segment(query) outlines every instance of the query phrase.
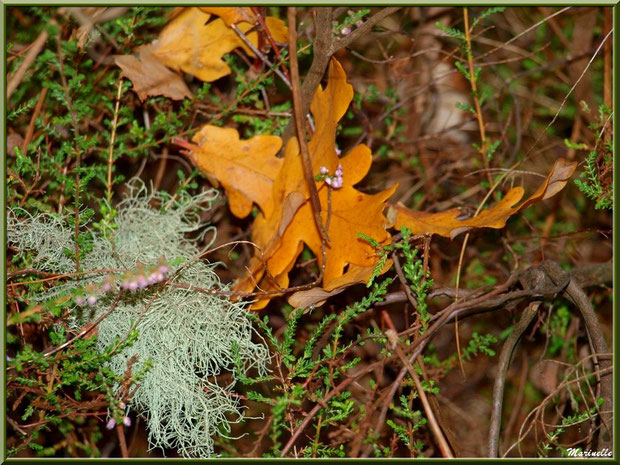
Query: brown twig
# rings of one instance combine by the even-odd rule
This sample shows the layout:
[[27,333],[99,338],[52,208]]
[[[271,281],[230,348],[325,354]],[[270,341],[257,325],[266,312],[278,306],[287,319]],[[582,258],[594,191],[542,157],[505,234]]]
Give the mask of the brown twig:
[[480,136],[480,146],[478,150],[482,157],[484,166],[487,171],[489,181],[492,185],[492,178],[490,172],[488,172],[489,164],[488,158],[486,152],[487,143],[486,134],[486,126],[483,117],[478,93],[475,70],[473,62],[473,52],[471,46],[470,30],[468,16],[468,8],[464,6],[463,10],[464,26],[465,40],[467,48],[466,52],[469,70],[469,79],[476,112]]
[[316,186],[307,142],[303,124],[304,119],[303,115],[308,112],[302,112],[302,103],[299,84],[299,71],[297,57],[296,7],[288,7],[288,14],[289,38],[289,48],[290,64],[292,83],[291,81],[294,106],[294,116],[304,173],[309,192],[314,215],[315,222],[323,242],[329,242],[330,240],[321,220],[321,207]]
[[407,281],[402,270],[398,256],[396,252],[392,253],[392,258],[396,272],[402,287],[403,288],[409,302],[410,302],[414,309],[417,309],[418,305],[417,301],[414,295],[412,290]]
[[164,147],[162,151],[162,155],[160,159],[153,186],[154,190],[159,190],[164,175],[166,171],[166,168],[169,155],[169,151],[167,147]]
[[121,450],[122,457],[125,458],[129,458],[129,457],[126,440],[123,424],[117,424],[116,429],[118,437]]
[[[44,27],[28,52],[24,60],[20,66],[7,82],[7,105],[9,99],[22,80],[27,70],[35,60],[38,55],[42,50],[49,37],[48,28]],[[66,10],[66,6],[58,10],[56,14],[63,15]],[[56,19],[51,19],[49,25],[52,26],[57,24]]]
[[59,346],[43,354],[46,358],[58,352],[66,347],[70,345],[78,339],[83,337],[97,327],[100,322],[113,312],[117,305],[121,295],[122,291],[119,291],[116,296],[114,301],[109,309],[99,317],[91,324],[87,325],[82,331],[72,338]]
[[232,24],[231,27],[248,48],[262,61],[280,77],[287,87],[291,88],[291,83],[287,76],[262,53],[261,53],[247,37],[235,24]]
[[415,370],[403,352],[400,346],[400,342],[395,331],[391,329],[385,333],[405,367],[414,381],[418,395],[422,403],[431,431],[444,458],[454,458],[452,451],[441,429],[433,412],[423,387]]
[[566,290],[567,295],[579,309],[586,325],[587,333],[595,352],[594,355],[603,374],[600,375],[600,392],[605,404],[603,404],[605,411],[601,412],[601,419],[604,425],[599,435],[599,447],[611,449],[613,441],[613,373],[606,370],[614,368],[613,367],[611,358],[601,355],[609,352],[597,315],[589,299],[579,284],[571,279]]
[[[277,45],[271,32],[267,26],[262,15],[257,7],[251,7],[252,10],[256,17],[260,27],[262,30],[265,36],[271,45],[277,60],[280,62],[281,60],[281,54]],[[288,71],[286,67],[282,65],[282,70],[284,75],[290,80],[290,76],[288,75]]]
[[123,80],[120,76],[118,84],[118,88],[113,120],[112,125],[112,130],[109,147],[108,158],[107,187],[107,194],[106,198],[109,205],[111,203],[112,195],[112,170],[114,162],[114,145],[118,120],[119,108],[122,90],[122,86]]
[[[301,114],[304,115],[308,113],[312,99],[333,55],[367,33],[374,25],[403,7],[386,7],[376,13],[350,34],[339,39],[334,39],[332,32],[332,7],[318,7],[314,9],[315,17],[315,36],[313,44],[313,61],[301,87]],[[289,138],[293,136],[295,129],[293,122],[289,122],[283,133],[283,147],[285,147]]]
[[47,87],[44,87],[40,95],[36,105],[28,127],[21,149],[24,154],[26,154],[27,147],[32,140],[34,133],[35,126],[36,120],[41,112],[47,93],[48,89]]
[[498,373],[495,380],[493,391],[493,396],[491,418],[490,423],[488,445],[488,456],[492,458],[498,457],[499,442],[503,401],[504,389],[507,374],[514,351],[521,337],[536,315],[541,304],[540,300],[531,303],[523,312],[520,319],[502,347],[498,363]]
[[516,392],[515,400],[512,404],[511,413],[506,426],[503,439],[505,444],[509,441],[514,426],[519,416],[524,398],[526,384],[528,379],[528,357],[524,352],[522,355],[522,364],[517,393]]

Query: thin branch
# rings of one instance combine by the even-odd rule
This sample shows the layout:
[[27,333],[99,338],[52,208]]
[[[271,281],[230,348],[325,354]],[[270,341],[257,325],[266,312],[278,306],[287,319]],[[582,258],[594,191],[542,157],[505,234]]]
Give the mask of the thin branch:
[[506,378],[514,350],[516,347],[521,337],[536,315],[541,304],[540,300],[531,303],[523,312],[519,321],[506,340],[501,351],[498,362],[498,372],[494,383],[493,394],[492,408],[489,432],[488,447],[488,456],[492,458],[498,457],[499,442],[504,390]]
[[264,54],[260,52],[241,30],[234,24],[232,24],[231,27],[250,50],[264,63],[278,75],[287,86],[287,87],[291,88],[291,83],[289,79],[284,75],[280,69],[269,60]]
[[118,88],[113,120],[112,125],[112,130],[109,147],[108,160],[107,185],[107,196],[106,198],[109,205],[111,204],[112,194],[112,170],[114,162],[114,145],[118,120],[119,108],[122,90],[122,84],[123,80],[120,76],[118,84]]
[[296,7],[288,7],[289,45],[289,51],[292,85],[292,90],[294,105],[294,116],[305,179],[308,187],[315,221],[323,242],[329,242],[329,237],[323,225],[321,218],[321,206],[317,191],[307,142],[303,124],[305,114],[302,110],[302,102],[299,84],[299,71],[297,57]]
[[[7,103],[12,94],[19,85],[28,69],[42,50],[48,39],[49,38],[48,27],[45,27],[34,42],[20,66],[7,82]],[[57,14],[64,15],[66,7],[58,9]],[[57,25],[56,19],[51,19],[49,25],[49,26],[53,26]]]
[[402,8],[402,6],[398,6],[396,7],[386,7],[376,13],[372,16],[360,26],[358,27],[348,35],[334,41],[330,50],[332,55],[351,44],[356,40],[368,34],[371,28],[373,27],[388,16],[396,12]]
[[44,357],[48,357],[56,353],[61,350],[70,345],[78,339],[83,337],[95,328],[97,327],[100,322],[113,312],[117,305],[122,292],[123,291],[119,291],[116,296],[114,301],[109,310],[108,310],[95,320],[92,324],[88,325],[74,337],[48,352],[44,353]]
[[417,374],[411,363],[407,359],[400,346],[400,342],[397,337],[396,332],[390,329],[386,331],[387,338],[394,347],[396,352],[399,357],[414,381],[418,395],[422,403],[432,433],[444,458],[455,458],[445,437],[433,412],[423,387]]

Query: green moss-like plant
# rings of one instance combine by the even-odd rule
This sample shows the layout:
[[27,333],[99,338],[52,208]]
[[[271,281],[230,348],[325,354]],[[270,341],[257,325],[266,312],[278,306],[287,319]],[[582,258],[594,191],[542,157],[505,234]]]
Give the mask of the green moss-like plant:
[[[233,368],[241,360],[246,370],[253,367],[265,375],[269,352],[265,344],[252,341],[253,329],[242,303],[233,303],[224,296],[194,291],[190,289],[228,290],[214,271],[216,265],[197,258],[201,251],[196,246],[196,238],[188,238],[188,234],[204,229],[200,217],[200,212],[209,209],[217,193],[209,191],[195,197],[182,193],[176,199],[164,193],[149,193],[143,184],[135,182],[128,185],[129,195],[116,206],[115,229],[92,230],[80,264],[80,271],[89,272],[40,294],[37,299],[45,300],[65,294],[77,295],[85,288],[98,289],[112,274],[120,279],[124,271],[137,269],[138,264],[156,265],[162,256],[171,266],[171,282],[187,284],[188,289],[164,283],[149,286],[134,293],[124,289],[115,308],[98,326],[97,347],[102,350],[124,339],[134,326],[138,333],[137,340],[111,359],[110,367],[118,375],[125,373],[131,358],[138,357],[133,369],[138,369],[149,361],[150,368],[132,398],[131,405],[146,416],[150,447],[173,448],[186,457],[208,457],[214,455],[213,435],[224,436],[231,432],[230,424],[243,418],[238,398],[232,390],[235,380]],[[22,210],[11,210],[8,216],[8,240],[20,254],[30,253],[34,269],[63,273],[75,272],[73,230],[63,217],[56,215],[31,216]],[[99,292],[96,303],[91,306],[72,305],[70,323],[76,329],[108,312],[113,304],[117,292]],[[225,384],[218,382],[218,376],[231,372],[233,381]],[[111,273],[100,270],[119,270]]]

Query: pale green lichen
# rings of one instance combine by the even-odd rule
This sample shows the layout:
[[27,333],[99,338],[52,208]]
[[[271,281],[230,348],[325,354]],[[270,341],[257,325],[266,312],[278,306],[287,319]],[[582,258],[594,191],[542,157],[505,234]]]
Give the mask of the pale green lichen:
[[[168,285],[164,287],[152,286],[135,293],[124,291],[115,310],[99,324],[97,345],[101,350],[125,337],[135,322],[139,334],[135,343],[112,358],[111,367],[119,376],[125,373],[130,359],[136,355],[138,365],[150,360],[151,367],[135,392],[131,405],[146,416],[151,447],[173,448],[186,457],[208,457],[214,454],[213,435],[227,435],[230,431],[230,423],[242,420],[241,406],[233,391],[235,357],[239,357],[248,369],[253,367],[263,374],[270,354],[264,343],[253,341],[254,331],[246,315],[243,304],[231,302],[225,296],[203,293]],[[176,273],[174,267],[169,275],[174,274],[173,281],[204,289],[227,290],[214,271],[215,266],[202,259],[194,260],[201,252],[195,245],[196,237],[190,239],[187,234],[205,232],[199,214],[209,208],[215,197],[215,192],[209,191],[194,197],[182,193],[176,201],[157,193],[148,194],[144,185],[135,182],[129,185],[129,196],[117,205],[116,228],[109,239],[97,231],[92,234],[92,248],[79,263],[83,271],[114,269],[133,269],[139,262],[148,265],[156,264],[162,255],[168,262],[180,259],[189,264]],[[8,241],[20,252],[30,251],[36,257],[32,267],[63,273],[75,271],[75,263],[64,250],[74,250],[73,231],[60,217],[45,215],[33,217],[21,211],[9,212]],[[76,328],[108,311],[113,300],[114,292],[99,297],[94,307],[74,307],[73,324]],[[94,273],[55,287],[39,298],[46,299],[92,284],[102,284],[106,274]],[[217,378],[224,373],[233,374],[233,382],[221,386]]]

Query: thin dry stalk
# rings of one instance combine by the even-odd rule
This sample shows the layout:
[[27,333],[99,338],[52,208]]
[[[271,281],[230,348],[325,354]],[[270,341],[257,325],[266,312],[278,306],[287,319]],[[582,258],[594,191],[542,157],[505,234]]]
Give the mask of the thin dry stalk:
[[107,183],[107,201],[109,205],[111,203],[112,195],[112,170],[114,162],[114,145],[118,120],[119,109],[120,101],[122,90],[122,77],[119,78],[116,102],[112,126],[112,130],[109,147],[108,160]]

